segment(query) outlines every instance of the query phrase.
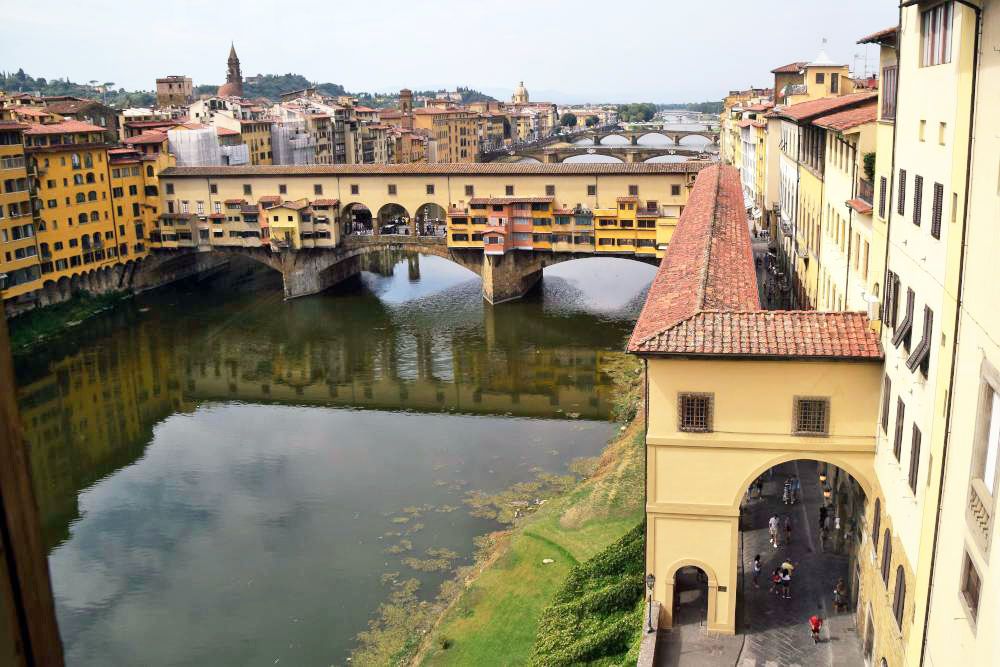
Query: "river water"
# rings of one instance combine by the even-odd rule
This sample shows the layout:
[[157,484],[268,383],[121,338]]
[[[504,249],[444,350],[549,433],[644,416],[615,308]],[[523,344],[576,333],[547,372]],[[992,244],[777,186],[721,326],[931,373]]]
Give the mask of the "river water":
[[176,286],[142,296],[113,314],[80,326],[77,334],[18,363],[18,386],[68,665],[343,665],[356,639],[391,589],[383,575],[419,579],[428,598],[448,574],[415,570],[404,558],[426,559],[428,548],[455,551],[452,567],[471,561],[473,537],[497,528],[495,521],[472,516],[463,500],[471,490],[497,491],[545,472],[565,473],[572,459],[597,455],[612,432],[608,365],[618,360],[654,268],[627,260],[589,259],[548,268],[541,288],[524,300],[492,308],[481,301],[479,278],[442,258],[422,257],[387,262],[384,268],[322,295],[284,303],[277,275],[264,272]]

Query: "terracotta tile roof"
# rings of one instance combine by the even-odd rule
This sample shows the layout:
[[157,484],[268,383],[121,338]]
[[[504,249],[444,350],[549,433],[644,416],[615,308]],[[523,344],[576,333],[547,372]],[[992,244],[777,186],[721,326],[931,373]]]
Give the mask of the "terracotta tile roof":
[[19,123],[15,121],[4,120],[0,120],[0,130],[23,130],[29,127],[27,124]]
[[313,206],[327,206],[334,207],[339,204],[339,199],[317,199],[312,202]]
[[877,360],[883,358],[877,335],[871,330],[866,314],[850,312],[790,311],[756,311],[703,311],[659,334],[643,340],[636,350],[643,353],[664,354],[726,356],[732,355],[772,358],[802,358],[864,360]]
[[74,100],[64,100],[46,103],[46,109],[54,113],[63,115],[77,113],[83,110],[96,106],[103,107],[104,105],[94,100],[78,99]]
[[863,105],[877,98],[877,93],[864,92],[835,97],[830,97],[807,101],[785,107],[776,111],[775,114],[779,117],[801,122],[808,122],[820,116],[827,115],[857,106]]
[[128,145],[145,144],[157,144],[167,140],[167,133],[153,130],[144,132],[136,136],[124,139],[124,143]]
[[634,195],[628,195],[626,196],[620,196],[616,198],[616,201],[621,202],[633,202],[638,201],[638,196]]
[[809,62],[804,61],[802,62],[794,62],[771,70],[771,73],[777,74],[788,73],[797,73],[805,67]]
[[699,174],[649,292],[629,344],[630,351],[640,342],[690,317],[699,311],[709,309],[754,310],[759,308],[757,284],[738,170],[731,166],[713,165]]
[[818,118],[813,121],[814,125],[837,131],[844,131],[868,123],[874,123],[877,118],[877,97],[873,97],[864,105]]
[[51,113],[43,109],[34,107],[14,107],[10,110],[16,115],[21,116],[27,116],[40,118],[53,115]]
[[898,24],[863,37],[857,41],[858,44],[879,43],[886,41],[895,41],[899,28]]
[[738,172],[734,167],[715,165],[700,173],[654,281],[628,345],[628,352],[644,355],[713,356],[795,359],[881,360],[882,353],[877,337],[871,329],[866,315],[860,313],[804,311],[768,311],[760,309],[756,277]]
[[847,204],[858,213],[863,215],[867,215],[871,214],[873,210],[873,205],[858,198],[847,200]]
[[217,126],[216,131],[218,136],[236,136],[240,135],[240,132],[226,128]]
[[290,209],[295,210],[299,210],[304,209],[309,207],[309,201],[305,199],[300,200],[292,201],[284,201],[281,205],[281,207]]
[[375,176],[396,174],[403,175],[549,175],[570,174],[581,175],[645,175],[697,173],[711,165],[703,160],[672,163],[457,163],[362,164],[348,165],[257,165],[189,167],[170,167],[163,172],[163,176],[184,177],[224,177],[309,175],[328,176],[370,175]]
[[764,102],[762,103],[750,105],[744,108],[745,111],[754,112],[763,112],[768,110],[774,107],[774,102]]
[[244,205],[247,203],[245,199],[228,199],[224,200],[225,205],[226,204],[235,204]]
[[104,128],[77,120],[65,120],[57,123],[45,124],[32,124],[30,128],[24,132],[27,135],[41,135],[71,133],[84,132],[105,132]]
[[282,201],[280,196],[262,196],[257,199],[261,203],[279,203]]
[[137,121],[126,121],[124,126],[131,128],[140,128],[145,127],[149,128],[166,127],[171,127],[182,124],[188,121],[188,117],[181,117],[174,119],[149,120]]

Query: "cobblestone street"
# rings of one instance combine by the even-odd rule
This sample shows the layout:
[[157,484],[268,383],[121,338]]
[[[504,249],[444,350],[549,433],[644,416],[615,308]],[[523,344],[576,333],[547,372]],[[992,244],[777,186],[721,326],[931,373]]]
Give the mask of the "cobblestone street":
[[[744,598],[741,632],[745,633],[745,641],[737,663],[738,667],[770,666],[862,665],[860,641],[855,631],[854,615],[850,612],[833,614],[832,593],[839,577],[848,578],[848,561],[845,556],[824,553],[820,547],[819,517],[822,495],[817,479],[815,462],[802,461],[785,464],[774,469],[772,477],[765,476],[763,499],[750,499],[744,504],[742,528],[742,587]],[[791,599],[784,599],[770,592],[770,574],[786,560],[790,560],[794,566],[791,587]],[[787,545],[783,529],[779,532],[779,547],[772,546],[769,541],[768,520],[773,515],[790,517],[793,529],[791,543]],[[785,477],[795,474],[802,480],[802,502],[790,506],[782,502],[782,489]],[[807,619],[816,612],[825,620],[819,644],[812,641]],[[762,564],[759,587],[755,590],[752,580],[752,564],[755,554],[760,554]]]

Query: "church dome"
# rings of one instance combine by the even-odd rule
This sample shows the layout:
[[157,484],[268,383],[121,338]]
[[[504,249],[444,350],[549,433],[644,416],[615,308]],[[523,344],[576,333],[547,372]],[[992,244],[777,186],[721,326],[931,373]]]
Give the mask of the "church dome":
[[514,93],[511,100],[515,103],[524,103],[528,102],[529,98],[529,94],[524,85],[522,80],[519,85],[515,88]]
[[242,95],[242,86],[236,82],[228,82],[219,87],[217,92],[217,96],[222,97],[231,97],[235,96],[238,97]]

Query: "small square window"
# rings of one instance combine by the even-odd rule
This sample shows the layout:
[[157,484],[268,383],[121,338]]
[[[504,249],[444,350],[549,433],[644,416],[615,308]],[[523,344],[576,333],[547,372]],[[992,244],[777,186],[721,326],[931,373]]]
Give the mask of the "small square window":
[[678,397],[678,430],[688,432],[711,432],[713,419],[713,395],[708,393],[681,393]]
[[629,185],[628,188],[628,193],[630,196],[634,196],[638,195],[638,185]]
[[514,186],[512,185],[506,185],[505,188],[505,192],[506,196],[513,196],[514,194]]
[[287,185],[285,184],[279,184],[279,194],[283,194],[281,195],[287,194]]
[[587,188],[587,195],[590,196],[596,196],[597,192],[597,186],[595,185],[588,185]]
[[469,197],[474,196],[474,186],[472,185],[465,185],[465,196]]
[[394,184],[389,184],[388,187],[388,194],[391,195],[396,195],[397,193],[397,186]]
[[981,588],[981,579],[977,570],[968,553],[965,553],[961,583],[961,589],[962,595],[969,609],[973,620],[977,620]]
[[432,184],[427,184],[426,187],[426,194],[431,195],[435,194],[435,186]]
[[[169,194],[174,194],[174,187],[173,183],[167,183],[165,187],[166,189],[166,193]],[[51,184],[49,187],[53,187]]]
[[216,194],[218,193],[218,189],[217,184],[210,184],[210,193],[212,194]]
[[323,193],[323,186],[320,184],[314,184],[314,195],[322,195]]
[[829,398],[795,398],[795,416],[793,434],[798,435],[827,435],[829,426]]
[[682,186],[674,184],[676,185],[671,185],[671,196],[680,196],[681,192],[681,187]]
[[545,190],[546,196],[554,196],[555,194],[555,185],[550,184],[545,186]]
[[355,195],[359,194],[359,185],[357,184],[351,184],[350,189],[351,195]]
[[243,194],[246,195],[252,195],[252,188],[250,184],[244,184],[243,187]]

